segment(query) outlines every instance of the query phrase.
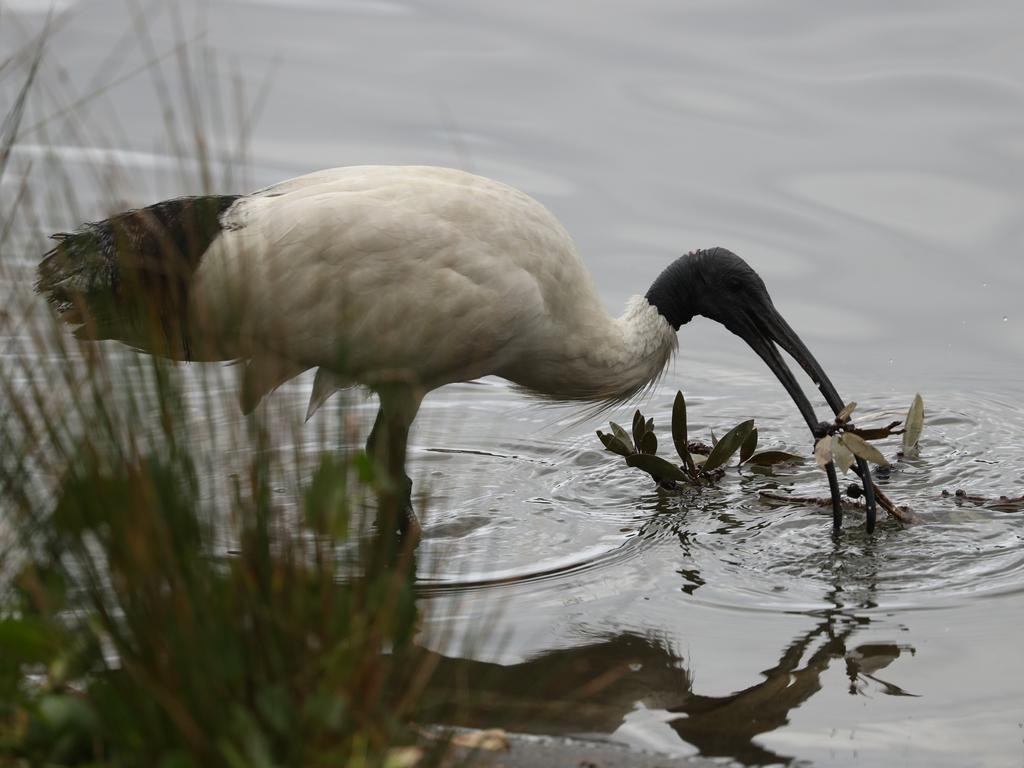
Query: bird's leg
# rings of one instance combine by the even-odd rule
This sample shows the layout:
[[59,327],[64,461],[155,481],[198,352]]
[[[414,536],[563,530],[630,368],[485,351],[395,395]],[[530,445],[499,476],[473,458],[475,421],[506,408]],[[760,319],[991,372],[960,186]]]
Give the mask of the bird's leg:
[[392,654],[396,652],[413,637],[418,622],[416,606],[415,583],[417,568],[416,550],[420,536],[420,527],[411,505],[411,481],[404,471],[409,430],[419,405],[419,399],[393,390],[378,390],[380,406],[366,444],[367,454],[374,464],[377,501],[376,531],[368,542],[366,573],[369,582],[377,588],[386,587],[383,603],[392,607],[390,641]]
[[388,414],[381,408],[378,413],[366,444],[366,452],[385,473],[385,482],[389,486],[388,493],[394,496],[395,505],[399,513],[387,527],[393,528],[403,536],[410,533],[419,526],[411,501],[412,482],[405,470],[405,457],[407,449],[409,426],[388,418]]
[[405,470],[409,431],[421,399],[408,387],[389,387],[378,390],[381,404],[366,445],[367,453],[385,475],[378,487],[377,535],[380,553],[390,563],[403,552],[414,550],[419,539],[420,526],[412,507],[411,498],[412,483]]
[[378,408],[374,423],[367,439],[365,449],[367,455],[372,459],[376,459],[376,446],[378,439],[378,433],[384,430],[384,419],[383,408]]

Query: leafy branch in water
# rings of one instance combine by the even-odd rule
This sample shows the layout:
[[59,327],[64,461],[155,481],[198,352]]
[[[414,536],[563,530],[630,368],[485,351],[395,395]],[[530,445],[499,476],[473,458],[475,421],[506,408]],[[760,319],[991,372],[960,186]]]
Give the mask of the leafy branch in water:
[[[680,483],[693,486],[711,486],[723,477],[725,467],[738,451],[738,466],[770,467],[781,464],[803,462],[802,456],[774,448],[757,452],[758,432],[753,419],[740,422],[719,439],[711,432],[711,446],[688,439],[685,397],[677,391],[672,410],[672,440],[681,464],[676,464],[657,455],[659,442],[655,433],[653,419],[645,418],[639,410],[634,413],[631,432],[610,421],[610,434],[597,430],[597,435],[606,449],[625,458],[627,465],[645,471],[663,488],[676,489]],[[858,404],[853,401],[840,411],[832,424],[823,423],[814,450],[815,462],[823,468],[831,461],[845,474],[859,457],[883,467],[890,465],[884,455],[869,442],[902,434],[902,446],[899,457],[916,454],[924,420],[924,400],[917,393],[903,421],[894,421],[886,426],[862,429],[854,426],[850,419]],[[875,484],[874,488],[879,504],[891,515],[906,523],[914,519],[907,507],[895,505]],[[831,499],[792,497],[776,494],[772,498],[829,506]],[[855,500],[864,492],[857,484],[851,484],[846,495]]]
[[833,424],[828,427],[826,434],[819,438],[815,445],[814,453],[817,464],[824,468],[830,461],[834,461],[837,468],[845,474],[855,463],[856,458],[862,458],[880,466],[888,466],[888,462],[882,453],[867,441],[883,439],[898,434],[903,435],[901,455],[912,455],[916,453],[923,426],[924,406],[921,394],[916,394],[900,430],[901,421],[895,421],[884,427],[858,430],[851,422],[852,415],[857,406],[857,402],[850,402],[837,415]]
[[675,397],[672,415],[672,437],[674,446],[682,463],[678,465],[656,455],[658,443],[654,430],[653,419],[646,419],[638,409],[633,415],[632,436],[616,423],[610,422],[611,434],[597,430],[597,436],[607,449],[624,457],[628,465],[646,472],[663,487],[674,488],[677,483],[699,486],[712,485],[723,476],[725,466],[739,450],[739,463],[765,467],[782,463],[803,461],[800,456],[780,450],[757,451],[758,432],[753,419],[747,420],[730,429],[721,439],[716,439],[712,432],[712,446],[688,439],[685,397],[680,390]]

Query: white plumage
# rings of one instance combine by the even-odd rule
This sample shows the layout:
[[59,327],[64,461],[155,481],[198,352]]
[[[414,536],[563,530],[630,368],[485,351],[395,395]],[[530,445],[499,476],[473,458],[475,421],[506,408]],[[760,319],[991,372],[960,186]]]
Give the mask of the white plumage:
[[[419,395],[451,382],[495,374],[551,398],[596,401],[626,398],[658,376],[676,346],[675,330],[643,297],[636,297],[619,320],[608,316],[568,233],[545,207],[513,187],[460,171],[430,167],[370,166],[332,169],[286,181],[240,199],[221,216],[224,229],[203,257],[194,278],[193,302],[210,320],[204,331],[239,347],[224,349],[224,356],[251,359],[255,391],[263,393],[303,369],[320,366],[337,386],[408,383]],[[330,389],[322,383],[311,402],[311,413]]]

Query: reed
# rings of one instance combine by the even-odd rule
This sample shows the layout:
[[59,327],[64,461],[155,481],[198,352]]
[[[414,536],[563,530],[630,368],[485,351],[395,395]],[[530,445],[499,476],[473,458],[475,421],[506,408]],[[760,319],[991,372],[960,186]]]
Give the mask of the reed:
[[[355,443],[351,415],[341,407],[316,430],[303,429],[298,410],[271,406],[243,418],[233,401],[235,371],[223,365],[184,366],[127,350],[113,342],[76,342],[31,291],[33,263],[44,233],[27,173],[4,188],[20,190],[0,208],[3,256],[0,278],[11,296],[0,313],[0,649],[0,765],[183,766],[387,766],[409,757],[395,748],[419,740],[412,724],[432,661],[411,643],[416,620],[409,558],[389,569],[367,565],[368,522],[386,481]],[[0,129],[0,180],[13,177],[11,160],[44,56],[45,29],[37,44],[0,68],[0,75],[24,78]],[[202,185],[209,185],[217,167],[192,83],[187,83],[190,128]],[[49,200],[74,200],[73,188],[47,191]],[[417,764],[439,761],[441,742]],[[50,183],[60,184],[63,174],[47,174]]]

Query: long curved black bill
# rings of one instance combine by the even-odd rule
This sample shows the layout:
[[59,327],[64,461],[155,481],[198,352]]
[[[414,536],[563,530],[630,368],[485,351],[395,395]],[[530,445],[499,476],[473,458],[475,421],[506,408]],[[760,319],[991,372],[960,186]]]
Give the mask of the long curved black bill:
[[[845,407],[845,403],[820,365],[796,333],[772,305],[771,311],[767,317],[767,329],[774,339],[786,352],[790,354],[818,387],[832,411],[837,414]],[[873,481],[868,463],[863,458],[857,457],[857,473],[861,478],[864,490],[866,515],[866,529],[869,534],[874,531],[877,515]]]
[[[813,434],[817,434],[819,422],[809,401],[795,379],[776,346],[780,347],[798,363],[819,388],[830,408],[837,414],[845,405],[822,368],[795,332],[770,303],[757,313],[751,313],[742,327],[734,329],[770,368],[790,395]],[[863,459],[858,458],[858,473],[863,481],[867,516],[866,526],[869,533],[874,530],[876,516],[876,508],[870,469]],[[828,476],[832,501],[834,527],[838,530],[842,525],[842,511],[840,493],[834,465],[830,462],[826,469]]]

